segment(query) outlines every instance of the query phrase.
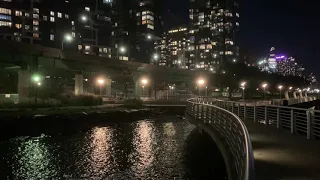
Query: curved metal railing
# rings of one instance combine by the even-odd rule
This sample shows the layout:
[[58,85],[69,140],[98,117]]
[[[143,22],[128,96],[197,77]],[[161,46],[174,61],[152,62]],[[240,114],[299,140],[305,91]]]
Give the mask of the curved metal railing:
[[250,103],[227,101],[221,101],[217,100],[212,103],[217,106],[227,110],[235,114],[242,119],[255,122],[264,124],[268,126],[275,126],[276,128],[289,131],[293,134],[304,136],[308,139],[320,139],[320,110],[298,108],[285,106],[279,106],[269,105],[254,103]]
[[225,141],[226,145],[230,152],[232,156],[233,169],[233,173],[232,177],[236,177],[236,179],[243,180],[250,180],[254,178],[254,164],[253,153],[249,136],[248,132],[244,124],[240,118],[234,114],[224,109],[207,102],[205,104],[204,102],[200,103],[198,99],[191,99],[187,101],[186,113],[190,116],[196,120],[199,120],[206,124],[210,125],[216,129],[217,131]]

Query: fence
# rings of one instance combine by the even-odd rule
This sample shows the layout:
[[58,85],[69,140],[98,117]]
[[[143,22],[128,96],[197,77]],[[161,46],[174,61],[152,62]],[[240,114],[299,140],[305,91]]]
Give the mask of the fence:
[[247,120],[251,120],[255,122],[262,123],[269,126],[275,126],[276,128],[290,131],[292,134],[296,134],[304,136],[308,139],[320,139],[320,111],[309,109],[296,108],[283,106],[260,105],[253,103],[247,103],[224,101],[216,101],[212,103],[217,106],[227,110],[235,114],[242,119]]
[[210,104],[200,103],[198,99],[190,99],[187,103],[186,113],[194,119],[199,120],[213,127],[217,130],[221,137],[225,138],[226,145],[232,155],[232,160],[234,163],[232,169],[235,169],[233,176],[241,180],[246,180],[253,179],[254,169],[253,156],[251,144],[247,130],[244,124],[239,117],[229,111],[211,104],[213,102],[214,102],[212,98]]

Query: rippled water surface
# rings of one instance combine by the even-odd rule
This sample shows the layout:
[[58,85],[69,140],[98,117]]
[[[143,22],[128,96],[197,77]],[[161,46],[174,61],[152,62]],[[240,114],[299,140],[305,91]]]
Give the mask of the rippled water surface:
[[[202,161],[201,156],[192,157],[192,152],[188,152],[188,145],[193,149],[197,149],[197,144],[189,145],[186,143],[194,127],[185,121],[166,121],[159,120],[155,121],[140,121],[129,123],[121,123],[98,126],[88,130],[70,134],[61,134],[48,136],[44,134],[38,137],[21,137],[0,142],[0,179],[203,179],[197,176],[191,168],[199,166],[195,163],[205,163],[196,161]],[[208,168],[209,173],[211,174],[216,172],[216,176],[225,176],[217,173],[217,169]],[[217,164],[214,159],[209,164]]]

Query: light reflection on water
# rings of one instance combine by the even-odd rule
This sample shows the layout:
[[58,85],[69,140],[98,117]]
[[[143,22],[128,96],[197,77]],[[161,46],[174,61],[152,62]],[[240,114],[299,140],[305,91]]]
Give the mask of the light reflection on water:
[[110,124],[103,127],[95,127],[89,130],[69,135],[43,136],[32,138],[22,139],[24,138],[13,139],[0,143],[0,179],[175,179],[188,179],[186,176],[189,170],[183,162],[184,146],[187,136],[195,127],[184,121],[165,122],[153,121],[137,121],[139,122]]

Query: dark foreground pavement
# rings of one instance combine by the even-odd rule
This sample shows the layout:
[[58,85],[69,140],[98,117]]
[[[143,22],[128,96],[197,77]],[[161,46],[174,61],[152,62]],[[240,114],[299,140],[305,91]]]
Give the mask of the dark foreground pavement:
[[245,122],[249,131],[254,153],[256,177],[257,180],[320,180],[320,141],[310,140],[298,135],[293,135],[288,132],[281,131],[273,127],[262,124],[250,122]]

